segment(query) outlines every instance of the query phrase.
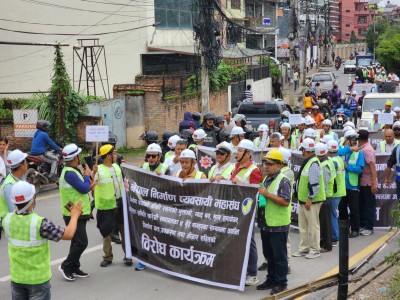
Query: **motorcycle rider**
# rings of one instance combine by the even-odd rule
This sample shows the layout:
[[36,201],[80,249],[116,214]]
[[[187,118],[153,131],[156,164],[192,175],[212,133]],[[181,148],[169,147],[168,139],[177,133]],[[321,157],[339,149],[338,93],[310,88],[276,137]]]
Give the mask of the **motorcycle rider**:
[[48,132],[50,128],[51,124],[48,120],[39,120],[36,125],[37,130],[34,135],[30,152],[31,155],[40,157],[42,160],[51,165],[50,173],[48,178],[54,181],[58,180],[57,171],[57,166],[59,158],[50,151],[47,151],[49,147],[60,153],[62,152],[60,147],[49,137]]
[[158,143],[158,136],[157,132],[153,131],[148,131],[144,133],[139,137],[140,140],[144,140],[146,142],[146,146],[147,146],[153,143]]
[[211,113],[206,113],[203,118],[202,129],[206,132],[207,136],[205,138],[204,142],[204,146],[210,147],[214,147],[222,141],[225,137],[224,130],[223,131],[219,128],[214,125],[215,117],[214,113],[209,112]]
[[241,114],[236,114],[233,118],[233,120],[237,126],[241,127],[245,133],[245,139],[250,139],[251,133],[251,131],[246,127],[247,121],[245,115]]
[[171,136],[175,135],[175,132],[167,130],[167,131],[164,132],[162,136],[162,143],[161,141],[160,146],[162,149],[163,158],[162,160],[163,162],[164,157],[167,152],[171,150],[168,146],[168,141]]
[[332,124],[331,120],[324,120],[322,124],[324,132],[324,135],[328,135],[332,136],[334,140],[338,142],[339,139],[337,133],[335,133],[332,129],[331,131]]
[[339,90],[337,85],[335,84],[331,90],[329,90],[328,97],[329,104],[332,106],[334,106],[338,103],[341,98],[341,91]]
[[357,125],[358,112],[357,110],[358,104],[356,99],[357,91],[353,91],[351,96],[350,99],[349,107],[350,111],[350,118],[354,123],[356,127]]
[[312,113],[311,116],[314,120],[317,127],[317,128],[321,128],[322,127],[322,123],[324,119],[324,118],[323,114],[319,112],[320,107],[318,105],[314,105],[312,109]]
[[27,154],[17,149],[8,154],[6,162],[11,169],[11,172],[7,175],[4,181],[0,187],[0,218],[1,218],[8,213],[14,211],[14,205],[12,201],[11,192],[13,185],[17,182],[21,180],[25,180],[25,176],[28,169],[28,165],[26,161]]

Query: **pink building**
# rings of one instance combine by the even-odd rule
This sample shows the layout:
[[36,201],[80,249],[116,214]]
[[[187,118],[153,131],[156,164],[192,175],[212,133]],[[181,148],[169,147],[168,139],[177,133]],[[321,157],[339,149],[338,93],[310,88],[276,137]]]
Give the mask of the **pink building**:
[[370,10],[368,0],[339,0],[339,13],[340,11],[339,20],[339,41],[347,42],[351,41],[350,40],[351,33],[353,30],[358,40],[363,41],[365,40],[366,32],[369,24],[373,22],[376,12],[373,8]]

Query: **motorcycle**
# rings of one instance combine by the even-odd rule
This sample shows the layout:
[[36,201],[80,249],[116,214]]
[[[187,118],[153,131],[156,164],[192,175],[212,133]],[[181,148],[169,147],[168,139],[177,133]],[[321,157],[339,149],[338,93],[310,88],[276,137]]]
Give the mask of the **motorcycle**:
[[50,164],[46,163],[43,159],[38,156],[29,155],[26,159],[27,160],[28,168],[26,175],[26,181],[34,185],[37,193],[39,191],[42,185],[46,185],[52,183],[58,183],[58,178],[60,178],[61,173],[64,167],[63,158],[61,154],[53,150],[52,153],[58,157],[57,174],[57,178],[56,180],[49,177],[51,166]]
[[339,70],[341,66],[341,63],[339,61],[335,61],[335,66],[336,70]]
[[336,112],[335,116],[335,120],[334,125],[335,129],[343,129],[344,125],[344,124],[346,121],[346,117],[344,112],[343,109],[338,109]]

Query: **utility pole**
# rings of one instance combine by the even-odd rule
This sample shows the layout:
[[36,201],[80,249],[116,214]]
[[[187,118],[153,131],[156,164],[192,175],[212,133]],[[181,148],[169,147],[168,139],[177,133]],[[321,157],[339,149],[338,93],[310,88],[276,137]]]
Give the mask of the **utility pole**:
[[327,15],[329,2],[328,2],[325,0],[324,3],[324,18],[325,22],[324,27],[324,47],[325,57],[324,62],[325,60],[325,65],[327,65],[329,64],[328,47],[328,20]]
[[[201,39],[199,39],[199,43],[201,55],[201,85],[202,113],[203,116],[206,113],[210,112],[210,103],[209,82],[209,71],[206,64],[205,57],[206,53],[205,52],[208,46],[203,44]],[[205,0],[201,0],[199,3],[199,24],[207,24],[206,15],[207,14],[206,10],[209,9]]]
[[[295,5],[295,0],[290,0],[291,18],[291,22],[288,37],[289,41],[289,45],[290,67],[290,73],[289,84],[291,84],[291,78],[293,78],[294,62],[294,41],[296,34],[296,30],[295,32],[296,26],[295,27],[296,22]],[[295,105],[294,96],[294,86],[290,86],[289,89],[289,105],[293,106]]]
[[309,43],[309,31],[310,23],[309,16],[310,4],[310,0],[305,0],[306,2],[306,21],[304,30],[305,38],[304,50],[303,59],[303,76],[302,85],[304,86],[306,85],[307,69],[307,51]]

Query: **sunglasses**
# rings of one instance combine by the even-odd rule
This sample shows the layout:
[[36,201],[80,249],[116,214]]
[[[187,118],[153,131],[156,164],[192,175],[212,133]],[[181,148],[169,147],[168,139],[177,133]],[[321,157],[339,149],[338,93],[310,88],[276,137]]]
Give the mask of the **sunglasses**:
[[263,161],[262,164],[264,166],[271,166],[276,164],[277,163],[272,163],[265,161]]
[[153,158],[153,159],[158,157],[158,155],[152,154],[148,154],[147,153],[146,158]]
[[216,151],[216,155],[218,155],[222,156],[226,154],[226,153],[220,151]]

